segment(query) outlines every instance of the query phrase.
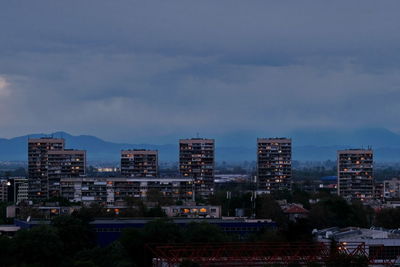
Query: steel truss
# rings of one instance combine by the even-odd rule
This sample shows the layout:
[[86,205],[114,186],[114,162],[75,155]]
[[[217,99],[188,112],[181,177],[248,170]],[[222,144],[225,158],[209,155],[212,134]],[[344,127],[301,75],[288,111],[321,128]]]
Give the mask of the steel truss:
[[294,263],[306,266],[311,263],[318,263],[324,266],[328,263],[344,255],[351,256],[358,256],[367,258],[370,265],[375,265],[394,266],[397,256],[393,256],[388,259],[383,258],[382,254],[384,246],[374,246],[373,255],[368,254],[369,250],[365,243],[337,243],[333,244],[324,242],[309,242],[311,243],[299,242],[286,243],[280,242],[262,242],[244,243],[238,242],[236,243],[199,243],[155,244],[147,244],[146,247],[152,254],[154,267],[175,267],[185,260],[195,262],[204,267],[213,266],[251,266],[256,267],[270,265],[278,265],[285,266]]

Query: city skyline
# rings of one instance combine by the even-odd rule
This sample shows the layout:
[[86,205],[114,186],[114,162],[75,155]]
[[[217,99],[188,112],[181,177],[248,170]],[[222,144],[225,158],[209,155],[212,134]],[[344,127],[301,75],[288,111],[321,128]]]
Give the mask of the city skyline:
[[132,142],[151,143],[158,139],[167,144],[172,137],[193,136],[198,132],[203,136],[222,136],[230,132],[241,133],[244,129],[249,132],[281,136],[298,129],[353,129],[365,127],[383,127],[398,133],[400,129],[397,123],[400,61],[397,51],[400,41],[397,31],[399,24],[397,11],[400,4],[392,0],[379,5],[373,1],[364,1],[362,5],[345,1],[325,4],[315,1],[293,4],[258,2],[253,4],[203,1],[195,4],[174,1],[153,3],[132,3],[126,0],[111,6],[108,1],[96,1],[95,5],[80,2],[73,4],[43,0],[30,3],[3,2],[0,7],[0,28],[4,38],[0,45],[0,126],[3,138],[22,135],[32,132],[50,132],[61,129],[76,134],[84,133],[119,142]]
[[0,238],[0,266],[144,266],[226,266],[398,266],[400,261],[400,85],[399,0],[329,1],[248,1],[226,0],[180,1],[84,0],[57,1],[51,0],[19,1],[0,1]]

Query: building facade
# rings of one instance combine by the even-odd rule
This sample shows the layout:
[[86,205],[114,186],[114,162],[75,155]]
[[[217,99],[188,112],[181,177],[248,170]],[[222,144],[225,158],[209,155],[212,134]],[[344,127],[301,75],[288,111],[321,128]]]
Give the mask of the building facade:
[[269,194],[281,190],[290,190],[291,186],[292,170],[292,141],[288,138],[257,138],[257,190],[260,192]]
[[193,177],[195,184],[195,193],[197,196],[206,198],[210,195],[214,193],[214,181],[215,159],[215,144],[214,139],[193,138],[191,139],[181,139],[179,142],[179,166],[180,174],[184,177]]
[[82,150],[78,150],[64,149],[65,141],[61,138],[37,138],[28,140],[28,195],[30,200],[42,200],[59,196],[60,180],[61,177],[79,177],[85,175],[86,169],[86,152]]
[[385,199],[393,199],[400,200],[400,179],[398,178],[393,178],[390,180],[385,180],[383,183],[383,194]]
[[49,197],[48,192],[48,151],[62,151],[64,148],[64,139],[54,138],[34,138],[28,140],[28,170],[29,198],[33,200],[45,199]]
[[10,177],[7,182],[8,188],[8,201],[13,203],[15,204],[19,204],[20,202],[27,201],[28,199],[28,179],[24,177]]
[[10,184],[9,183],[5,178],[4,180],[0,180],[0,201],[3,202],[7,202],[8,200],[8,189]]
[[136,150],[121,150],[121,175],[128,177],[158,177],[158,151],[154,150],[146,150],[142,149]]
[[221,213],[221,206],[195,206],[189,205],[191,206],[163,206],[162,209],[168,217],[176,217],[197,218],[221,218],[222,214]]
[[162,193],[163,196],[172,198],[174,200],[192,201],[193,195],[193,178],[148,178],[142,177],[138,178],[116,177],[83,177],[81,178],[62,178],[60,182],[61,184],[61,196],[72,202],[80,202],[85,205],[89,205],[95,203],[109,207],[122,206],[126,205],[126,200],[129,196],[131,198],[146,199],[147,193],[151,190],[156,190]]
[[374,198],[374,190],[373,167],[373,153],[372,149],[349,149],[345,150],[339,150],[337,153],[338,189],[338,194],[346,199],[370,200]]
[[86,172],[86,150],[79,150],[66,149],[59,151],[48,151],[48,191],[49,197],[60,197],[60,179],[65,178],[80,177],[85,176]]

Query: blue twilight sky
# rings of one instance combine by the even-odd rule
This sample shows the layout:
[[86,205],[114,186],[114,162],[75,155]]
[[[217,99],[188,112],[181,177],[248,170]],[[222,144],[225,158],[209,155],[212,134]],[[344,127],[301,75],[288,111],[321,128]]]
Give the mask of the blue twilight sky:
[[199,135],[212,137],[241,136],[249,133],[258,136],[286,134],[299,129],[354,129],[364,127],[383,127],[400,133],[400,1],[217,1],[213,0],[191,1],[76,0],[68,1],[41,0],[29,1],[0,1],[0,137],[9,137],[36,132],[47,132],[62,130],[75,134],[90,134],[114,141],[137,143],[141,142],[172,143],[178,138]]

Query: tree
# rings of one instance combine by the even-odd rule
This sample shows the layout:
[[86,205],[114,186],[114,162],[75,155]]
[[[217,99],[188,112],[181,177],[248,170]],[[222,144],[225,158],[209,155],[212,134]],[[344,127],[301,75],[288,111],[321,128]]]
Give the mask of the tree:
[[354,226],[359,227],[369,227],[371,224],[373,214],[373,210],[363,205],[359,202],[355,202],[351,204],[349,204],[342,198],[338,196],[330,196],[327,198],[323,199],[319,202],[313,205],[310,211],[309,216],[310,221],[311,225],[315,228],[323,228],[335,226],[340,227]]
[[14,239],[11,239],[5,236],[0,236],[0,258],[1,262],[0,266],[14,266],[16,265],[15,248],[15,244]]
[[221,230],[218,226],[212,225],[206,222],[197,223],[195,222],[191,222],[186,228],[183,233],[185,242],[201,242],[205,243],[210,242],[222,242],[227,241],[227,237]]
[[64,254],[71,256],[80,251],[94,246],[93,241],[94,237],[87,223],[83,223],[80,219],[70,216],[58,216],[53,219],[52,224],[56,229],[61,241],[63,242],[64,250]]
[[399,228],[400,226],[400,208],[384,208],[376,214],[374,225],[377,226],[383,227],[388,229],[392,229]]
[[122,245],[127,253],[131,258],[134,263],[138,266],[150,266],[152,256],[149,252],[145,247],[146,244],[150,245],[156,243],[177,243],[183,241],[183,236],[180,227],[176,224],[167,219],[157,219],[146,224],[143,229],[128,229],[124,230],[119,240]]
[[89,207],[82,207],[77,211],[75,211],[71,214],[75,217],[79,219],[84,223],[87,223],[91,221],[96,217],[109,217],[115,215],[112,213],[107,213],[105,208],[101,205],[96,203],[92,203]]
[[97,247],[90,249],[82,251],[76,255],[73,266],[76,267],[122,267],[130,267],[135,266],[132,261],[129,257],[127,252],[121,244],[121,243],[117,241],[104,248]]
[[164,211],[160,206],[156,206],[158,207],[151,208],[146,211],[145,216],[148,217],[166,217],[166,215]]
[[154,202],[161,206],[165,205],[169,205],[173,204],[173,201],[171,197],[165,196],[164,195],[162,192],[156,189],[151,189],[147,191],[147,201],[150,202]]
[[47,225],[40,225],[42,226],[37,226],[31,229],[26,229],[18,231],[14,237],[15,245],[15,251],[16,259],[20,265],[54,266],[58,266],[63,256],[63,245],[55,229]]
[[256,207],[256,214],[257,218],[270,219],[271,219],[276,222],[280,225],[282,225],[286,224],[288,220],[286,216],[283,212],[279,205],[272,196],[264,194],[257,198]]

